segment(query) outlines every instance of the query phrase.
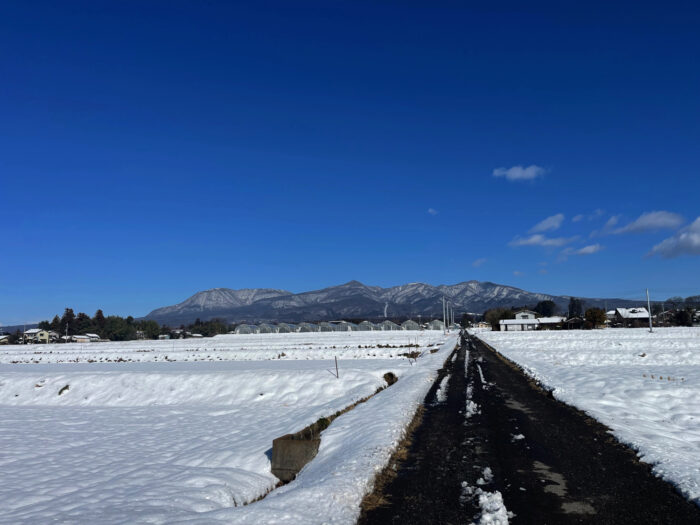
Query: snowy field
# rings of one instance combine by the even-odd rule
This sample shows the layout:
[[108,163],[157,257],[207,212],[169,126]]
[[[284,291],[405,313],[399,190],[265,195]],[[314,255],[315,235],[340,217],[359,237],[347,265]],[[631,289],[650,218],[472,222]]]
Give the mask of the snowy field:
[[[445,336],[440,332],[353,332],[347,333],[236,335],[197,340],[155,342],[26,346],[0,350],[4,364],[0,364],[0,523],[353,523],[376,472],[382,469],[457,341],[457,334]],[[274,488],[278,480],[270,473],[270,451],[273,438],[296,431],[369,395],[386,385],[382,375],[392,371],[400,381],[335,420],[323,434],[319,453],[294,481],[269,493],[264,499],[251,503]],[[414,363],[398,354],[417,350],[423,354]],[[27,356],[41,364],[10,364]],[[334,356],[338,356],[340,378],[335,378]]]
[[21,345],[0,347],[0,364],[81,363],[130,362],[257,360],[282,358],[291,359],[324,359],[330,356],[355,359],[395,357],[397,348],[404,348],[409,345],[419,343],[425,347],[442,339],[442,331],[397,331],[296,333],[280,334],[220,335],[209,338],[198,338],[155,341],[151,340],[119,342]]
[[700,328],[660,328],[651,333],[646,329],[615,329],[583,331],[483,332],[476,335],[509,359],[521,365],[527,373],[553,392],[556,398],[582,410],[609,427],[619,440],[637,450],[641,460],[652,465],[655,474],[673,484],[689,499],[700,505]]

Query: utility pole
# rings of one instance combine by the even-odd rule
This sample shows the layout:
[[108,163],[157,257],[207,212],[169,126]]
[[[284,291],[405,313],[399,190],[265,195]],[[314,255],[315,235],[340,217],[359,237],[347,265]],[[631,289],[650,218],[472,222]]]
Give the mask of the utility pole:
[[651,308],[650,306],[649,291],[647,287],[646,291],[648,307],[648,313],[649,325],[650,333],[653,333],[652,323],[651,314]]
[[442,300],[443,314],[443,319],[444,331],[446,334],[446,323],[445,325],[446,317],[446,310],[445,297],[443,296]]

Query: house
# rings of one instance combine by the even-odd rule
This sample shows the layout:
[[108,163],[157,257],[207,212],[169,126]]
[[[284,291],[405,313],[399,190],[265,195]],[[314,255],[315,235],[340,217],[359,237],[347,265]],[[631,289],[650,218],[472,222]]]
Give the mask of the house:
[[162,334],[158,336],[159,341],[160,340],[168,340],[170,339],[170,335],[168,334]]
[[72,336],[71,340],[73,341],[71,342],[82,343],[89,343],[91,342],[91,338],[84,334],[77,334]]
[[90,340],[90,342],[98,342],[102,339],[101,338],[98,334],[91,333],[87,333],[83,335],[86,335]]
[[539,320],[535,318],[523,317],[524,318],[508,319],[503,319],[499,321],[499,325],[500,331],[527,331],[536,330],[539,325]]
[[527,310],[523,310],[516,312],[515,317],[516,320],[527,319],[536,319],[537,317],[537,313],[533,311]]
[[616,321],[623,326],[628,327],[639,327],[648,326],[649,320],[649,314],[646,308],[641,307],[637,308],[616,308]]
[[412,320],[407,320],[401,324],[401,328],[404,330],[420,330],[420,325],[416,322]]
[[571,317],[565,321],[565,325],[567,329],[571,330],[576,329],[581,329],[583,328],[585,324],[585,320],[583,318],[579,317]]
[[48,343],[51,337],[49,331],[37,328],[25,330],[23,339],[25,343]]
[[11,337],[8,335],[0,335],[0,345],[6,345],[10,343],[9,337]]

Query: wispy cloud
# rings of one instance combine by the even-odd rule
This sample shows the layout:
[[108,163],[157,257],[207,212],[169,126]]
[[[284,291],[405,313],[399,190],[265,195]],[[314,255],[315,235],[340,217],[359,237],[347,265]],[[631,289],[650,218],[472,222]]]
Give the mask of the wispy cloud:
[[607,220],[602,229],[597,229],[592,231],[589,236],[591,238],[612,233],[614,228],[616,227],[620,220],[621,215],[613,215]]
[[599,244],[591,244],[578,249],[571,247],[566,248],[561,251],[557,259],[558,262],[562,262],[567,260],[569,256],[582,255],[590,255],[601,251],[604,247]]
[[700,255],[700,216],[695,221],[672,236],[664,240],[655,246],[648,255],[659,255],[665,258],[674,258],[683,255]]
[[563,246],[576,240],[578,237],[571,237],[567,238],[563,237],[557,237],[553,238],[547,237],[541,234],[534,234],[528,237],[517,237],[510,242],[509,246],[515,247],[524,246],[534,246],[557,247]]
[[473,260],[472,266],[475,267],[479,267],[483,265],[487,260],[486,258],[479,258],[474,261]]
[[492,173],[493,177],[505,177],[507,180],[512,181],[531,180],[544,175],[545,173],[545,169],[536,165],[532,165],[525,167],[520,165],[509,168],[505,168],[503,167],[494,169]]
[[538,272],[539,274],[544,275],[548,274],[548,270],[547,270],[543,268],[541,268]]
[[585,219],[589,221],[597,219],[604,215],[605,211],[599,208],[587,215],[583,214],[578,214],[572,218],[572,222],[579,222]]
[[683,218],[678,214],[666,211],[653,211],[644,213],[634,221],[620,228],[615,229],[612,233],[616,234],[633,233],[641,233],[650,231],[654,231],[662,229],[673,229],[679,227],[683,222]]
[[513,270],[513,275],[517,277],[519,276],[523,276],[524,275],[523,272],[516,270],[514,272]]
[[594,245],[589,245],[574,251],[574,255],[588,255],[596,253],[602,250],[603,246],[599,244],[592,244]]
[[547,231],[552,231],[558,229],[561,225],[565,218],[563,214],[560,213],[555,215],[548,217],[537,224],[529,230],[529,233],[535,233]]
[[436,209],[430,208],[428,208],[427,213],[433,216],[437,215],[439,213]]

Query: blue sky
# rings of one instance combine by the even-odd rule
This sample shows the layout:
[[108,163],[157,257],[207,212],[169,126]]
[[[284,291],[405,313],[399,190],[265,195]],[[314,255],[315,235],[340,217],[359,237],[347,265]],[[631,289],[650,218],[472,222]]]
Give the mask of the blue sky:
[[641,297],[646,286],[656,298],[700,293],[700,143],[700,9],[692,3],[573,3],[349,2],[28,2],[5,2],[0,9],[0,182],[3,253],[0,259],[0,321],[4,325],[47,318],[69,306],[81,311],[138,316],[207,288],[275,287],[297,292],[356,280],[381,287],[417,281],[439,284],[479,279],[547,293],[592,296]]

